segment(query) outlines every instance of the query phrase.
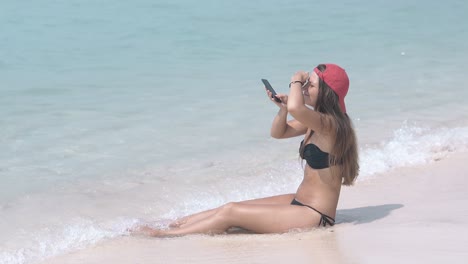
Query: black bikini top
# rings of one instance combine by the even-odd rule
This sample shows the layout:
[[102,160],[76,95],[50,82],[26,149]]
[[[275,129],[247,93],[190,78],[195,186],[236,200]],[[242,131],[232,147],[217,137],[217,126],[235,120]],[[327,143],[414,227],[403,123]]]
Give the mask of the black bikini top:
[[[308,165],[312,168],[315,169],[321,169],[328,168],[329,166],[329,153],[325,152],[322,151],[319,147],[312,143],[305,145],[303,153],[300,153],[301,158],[306,160]],[[304,142],[304,141],[302,141],[300,145],[301,149]]]

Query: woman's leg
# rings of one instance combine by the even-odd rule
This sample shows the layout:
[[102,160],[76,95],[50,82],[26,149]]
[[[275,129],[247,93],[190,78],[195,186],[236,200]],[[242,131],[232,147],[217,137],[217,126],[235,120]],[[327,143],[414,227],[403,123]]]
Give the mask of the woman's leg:
[[[286,194],[282,195],[279,195],[268,197],[250,200],[242,201],[238,203],[245,204],[290,204],[292,200],[295,196],[295,194]],[[205,211],[184,217],[176,220],[169,225],[171,227],[180,227],[184,225],[196,222],[213,214],[217,211],[220,207]]]
[[262,198],[255,199],[242,201],[237,203],[246,204],[278,204],[289,205],[294,198],[296,194],[282,194],[284,195],[279,195]]
[[173,228],[176,227],[180,227],[183,225],[192,223],[200,220],[201,219],[205,218],[210,215],[216,212],[219,208],[220,207],[204,211],[187,216],[181,218],[176,220],[169,224],[169,227]]
[[231,227],[238,227],[258,233],[277,233],[286,232],[291,229],[296,228],[306,228],[316,226],[320,220],[320,215],[306,207],[280,204],[263,204],[229,203],[220,208],[214,213],[198,221],[186,224],[178,228],[167,230],[155,230],[147,229],[145,233],[155,236],[171,236],[201,233],[215,234],[224,232]]

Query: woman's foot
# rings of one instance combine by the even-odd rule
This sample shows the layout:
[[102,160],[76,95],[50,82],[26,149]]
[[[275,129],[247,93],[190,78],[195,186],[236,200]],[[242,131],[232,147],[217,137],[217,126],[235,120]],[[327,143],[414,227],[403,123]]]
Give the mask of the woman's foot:
[[130,235],[141,236],[164,236],[166,235],[164,231],[150,227],[146,225],[141,225],[143,226],[139,226],[132,228],[131,228],[128,230],[130,234]]

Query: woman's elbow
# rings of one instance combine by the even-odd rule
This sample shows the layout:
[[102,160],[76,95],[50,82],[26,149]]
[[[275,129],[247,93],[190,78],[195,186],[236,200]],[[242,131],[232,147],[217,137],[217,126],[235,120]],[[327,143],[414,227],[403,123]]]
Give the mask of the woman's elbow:
[[281,131],[276,130],[272,129],[270,132],[270,136],[273,138],[277,139],[281,139],[284,133],[285,132],[281,133]]
[[294,117],[300,110],[300,107],[296,105],[292,104],[290,104],[292,105],[288,104],[287,109],[288,109],[288,113]]
[[271,137],[277,139],[281,139],[282,137],[278,134],[274,133],[270,133]]

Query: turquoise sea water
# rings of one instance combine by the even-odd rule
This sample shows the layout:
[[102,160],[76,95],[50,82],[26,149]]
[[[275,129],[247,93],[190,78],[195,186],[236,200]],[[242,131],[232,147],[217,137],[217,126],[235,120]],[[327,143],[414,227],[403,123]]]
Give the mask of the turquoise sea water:
[[39,2],[0,1],[0,145],[0,259],[0,263],[31,263],[118,235],[138,218],[160,220],[207,208],[228,201],[294,191],[302,175],[296,152],[299,138],[279,142],[269,138],[270,123],[277,110],[266,98],[259,78],[268,78],[278,92],[286,92],[291,75],[298,70],[310,70],[321,62],[333,62],[342,65],[350,76],[351,84],[346,104],[357,130],[361,148],[361,180],[378,177],[395,168],[423,164],[458,151],[466,151],[468,144],[468,115],[465,64],[468,59],[467,1],[461,1],[327,1],[132,1],[59,1],[47,0]]

